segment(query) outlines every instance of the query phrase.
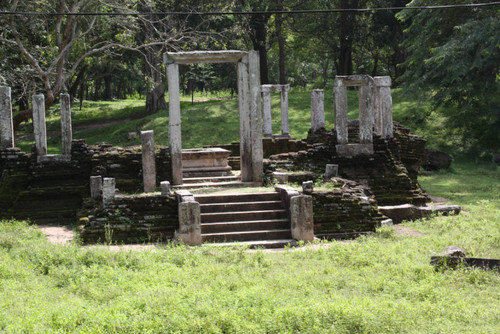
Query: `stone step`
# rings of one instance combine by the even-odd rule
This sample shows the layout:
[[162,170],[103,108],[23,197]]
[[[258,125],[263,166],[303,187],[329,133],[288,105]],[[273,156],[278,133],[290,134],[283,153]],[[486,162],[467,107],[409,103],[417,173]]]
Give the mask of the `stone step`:
[[202,171],[200,172],[183,172],[183,178],[187,178],[206,177],[215,177],[230,176],[234,176],[234,174],[230,171],[223,171],[217,172],[219,171],[212,172],[208,172]]
[[209,172],[230,172],[232,167],[228,166],[208,166],[206,167],[183,167],[183,173],[190,173]]
[[211,182],[213,183],[226,182],[233,182],[240,181],[240,178],[237,176],[217,176],[205,175],[207,176],[199,177],[187,177],[189,178],[184,177],[183,179],[183,183],[186,184],[195,184]]
[[282,201],[253,201],[251,202],[240,202],[218,203],[214,203],[200,204],[201,213],[231,212],[241,211],[264,210],[277,210],[282,209]]
[[204,188],[211,187],[215,188],[226,187],[232,187],[236,188],[241,187],[255,187],[260,185],[259,183],[253,182],[232,181],[230,182],[211,182],[197,183],[178,185],[171,187],[174,189],[185,189]]
[[216,203],[223,203],[244,202],[267,201],[279,201],[281,196],[276,192],[256,192],[252,193],[243,193],[221,194],[216,195],[210,194],[204,194],[194,195],[195,200],[201,204]]
[[263,210],[261,211],[244,211],[234,212],[212,213],[203,213],[200,215],[202,224],[206,223],[225,222],[245,221],[258,220],[282,219],[287,218],[286,210]]
[[246,221],[222,222],[201,224],[201,228],[202,234],[215,233],[224,233],[248,231],[269,230],[277,230],[290,229],[290,224],[286,218],[282,219],[274,219],[264,220]]
[[292,239],[277,239],[275,240],[257,240],[253,241],[233,242],[206,243],[202,244],[205,246],[229,247],[234,247],[235,245],[239,245],[251,248],[253,249],[258,248],[264,248],[268,249],[279,248],[283,248],[286,246],[296,247],[298,245],[296,240]]
[[264,240],[287,239],[291,239],[291,229],[276,229],[274,230],[246,231],[239,232],[221,233],[212,233],[202,234],[202,242],[217,242],[240,241]]

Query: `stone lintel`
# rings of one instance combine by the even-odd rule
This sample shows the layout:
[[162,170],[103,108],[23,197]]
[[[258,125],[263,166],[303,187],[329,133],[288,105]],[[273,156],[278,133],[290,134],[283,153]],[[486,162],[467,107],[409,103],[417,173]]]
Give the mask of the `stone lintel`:
[[278,92],[288,92],[290,89],[290,85],[288,84],[283,85],[281,84],[263,84],[265,85],[261,85],[261,90],[263,93]]
[[373,80],[370,76],[366,75],[351,75],[347,76],[336,76],[335,79],[335,86],[361,86],[368,85],[373,82]]
[[164,55],[164,60],[165,64],[173,63],[182,64],[210,63],[236,63],[240,61],[248,52],[236,50],[226,50],[224,51],[198,51],[176,52],[166,52]]
[[373,155],[374,153],[372,144],[343,144],[339,145],[336,145],[336,149],[337,153],[339,156],[348,157],[348,156],[352,157],[360,155]]

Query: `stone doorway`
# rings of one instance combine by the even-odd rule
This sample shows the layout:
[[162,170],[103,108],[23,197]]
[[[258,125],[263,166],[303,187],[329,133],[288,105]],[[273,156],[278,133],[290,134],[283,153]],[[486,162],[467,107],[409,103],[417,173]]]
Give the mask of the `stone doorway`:
[[172,167],[172,181],[174,185],[183,185],[182,140],[180,109],[179,64],[220,63],[234,63],[237,67],[237,76],[239,107],[241,181],[261,184],[263,177],[263,162],[261,100],[261,91],[259,67],[259,57],[257,51],[249,51],[230,50],[226,51],[198,51],[165,53],[164,59],[168,80],[169,104],[169,146],[171,151]]

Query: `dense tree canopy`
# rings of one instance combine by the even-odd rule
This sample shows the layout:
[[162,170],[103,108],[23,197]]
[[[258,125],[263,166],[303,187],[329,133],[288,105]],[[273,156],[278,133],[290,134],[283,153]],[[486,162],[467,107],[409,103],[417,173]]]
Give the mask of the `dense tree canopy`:
[[[260,51],[261,83],[289,83],[293,86],[329,88],[335,75],[353,74],[390,75],[394,83],[426,92],[436,111],[442,106],[451,127],[461,129],[465,145],[472,145],[464,139],[470,138],[493,149],[498,146],[499,107],[491,97],[498,89],[500,54],[500,23],[498,6],[463,8],[353,12],[332,12],[289,14],[271,12],[276,10],[374,8],[463,3],[459,0],[426,1],[422,0],[242,0],[201,2],[192,0],[139,0],[129,1],[107,0],[39,0],[29,1],[8,0],[0,2],[0,10],[47,13],[86,12],[151,12],[151,15],[124,16],[20,15],[0,15],[0,84],[11,86],[19,110],[29,110],[29,97],[36,91],[45,91],[48,107],[64,89],[78,99],[108,99],[132,96],[146,97],[149,113],[166,107],[164,95],[165,80],[161,56],[165,51],[194,50],[254,49]],[[181,68],[180,80],[184,93],[196,90],[236,90],[235,71],[228,66],[201,65]],[[158,15],[154,13],[168,11],[188,11],[217,12],[260,11],[249,15]]]

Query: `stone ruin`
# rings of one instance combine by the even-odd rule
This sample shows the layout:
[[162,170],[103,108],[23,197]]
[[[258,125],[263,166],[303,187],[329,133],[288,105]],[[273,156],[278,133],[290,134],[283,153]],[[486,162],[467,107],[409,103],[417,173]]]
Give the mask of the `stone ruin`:
[[[324,91],[314,89],[311,94],[311,128],[307,139],[295,140],[289,136],[288,117],[288,85],[260,85],[257,52],[225,51],[166,53],[165,60],[169,82],[169,147],[155,144],[153,131],[141,131],[142,146],[114,147],[105,143],[87,145],[84,140],[72,140],[69,95],[61,95],[62,155],[47,155],[43,95],[33,96],[35,144],[30,155],[15,148],[9,87],[0,87],[0,115],[1,137],[0,166],[0,218],[30,219],[34,223],[79,223],[83,242],[105,241],[106,235],[112,235],[115,242],[163,241],[177,238],[188,244],[195,245],[203,242],[252,241],[253,246],[276,247],[298,240],[311,241],[315,238],[346,238],[372,232],[387,219],[378,209],[378,205],[425,204],[429,199],[417,182],[417,174],[423,157],[425,141],[392,120],[392,104],[389,77],[337,76],[335,82],[335,128],[329,131],[325,129]],[[198,62],[227,62],[236,64],[238,71],[240,130],[240,142],[193,150],[182,150],[178,73],[178,65]],[[275,186],[275,192],[240,194],[234,188],[234,194],[216,196],[191,194],[188,182],[195,175],[195,179],[222,180],[231,185],[261,185],[265,183],[305,183],[303,192],[284,184]],[[281,93],[281,135],[272,136],[270,105],[270,94],[273,90]],[[347,120],[347,88],[351,85],[359,88],[360,120]],[[311,181],[323,179],[330,185],[329,190],[315,190]],[[233,170],[241,170],[241,176],[232,176]]]

